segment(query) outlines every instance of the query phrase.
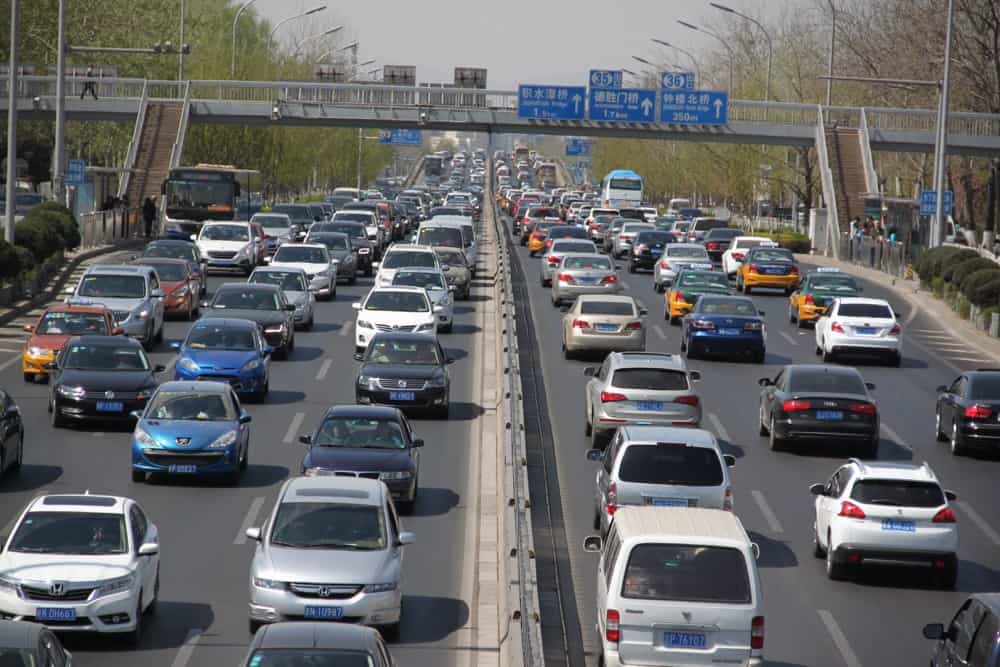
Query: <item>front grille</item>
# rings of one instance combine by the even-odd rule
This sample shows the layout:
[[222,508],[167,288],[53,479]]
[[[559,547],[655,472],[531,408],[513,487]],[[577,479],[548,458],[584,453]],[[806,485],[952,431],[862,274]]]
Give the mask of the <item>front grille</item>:
[[93,624],[89,617],[83,616],[78,616],[76,619],[67,621],[61,620],[39,620],[32,616],[24,616],[23,620],[36,623],[50,627],[74,627],[89,626]]
[[329,600],[344,600],[352,598],[362,590],[363,586],[356,585],[323,584],[301,583],[297,583],[293,582],[288,584],[289,589],[299,597],[312,598],[317,598]]
[[93,587],[67,590],[62,595],[55,595],[49,592],[48,588],[41,588],[22,584],[21,589],[23,594],[26,599],[35,601],[58,602],[79,602],[88,600],[94,589]]
[[370,479],[380,479],[380,472],[366,472],[350,471],[336,470],[331,472],[332,476],[349,477],[358,477]]
[[376,324],[374,328],[378,331],[390,332],[394,331],[399,332],[412,332],[416,330],[416,326],[408,326],[392,325]]
[[377,380],[379,385],[382,389],[391,390],[402,389],[417,390],[424,389],[426,382],[421,379],[380,379]]
[[230,251],[209,251],[208,254],[209,258],[214,259],[222,259],[227,260],[235,258],[238,252]]
[[238,378],[226,375],[204,374],[199,374],[197,379],[200,381],[212,381],[226,383],[230,384],[233,388],[238,389],[243,385]]
[[131,311],[126,311],[116,310],[112,312],[114,318],[116,322],[121,322],[127,320],[131,313]]
[[133,391],[112,391],[113,396],[106,396],[106,390],[86,390],[85,394],[85,398],[93,400],[106,401],[116,401],[137,400],[137,392]]
[[222,460],[225,454],[224,452],[186,453],[177,453],[168,451],[145,449],[143,452],[146,458],[151,462],[158,465],[194,465],[198,466],[211,465],[215,464]]

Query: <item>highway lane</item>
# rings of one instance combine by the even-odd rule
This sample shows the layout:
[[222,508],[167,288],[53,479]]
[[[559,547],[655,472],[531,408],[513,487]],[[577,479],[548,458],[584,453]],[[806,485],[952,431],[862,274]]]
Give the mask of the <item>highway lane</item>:
[[[697,360],[690,365],[704,374],[699,388],[705,412],[703,427],[714,431],[738,462],[733,472],[736,511],[761,549],[760,565],[767,622],[765,650],[769,665],[823,667],[920,664],[928,658],[932,646],[919,634],[924,622],[949,620],[966,592],[998,589],[1000,578],[993,565],[1000,542],[1000,512],[996,510],[994,473],[1000,462],[970,458],[954,458],[932,437],[935,386],[952,381],[957,369],[984,365],[968,350],[957,358],[935,324],[877,284],[865,283],[865,296],[887,298],[906,318],[903,368],[860,365],[865,378],[875,383],[883,422],[879,459],[928,461],[946,488],[957,491],[961,540],[959,581],[955,591],[937,591],[910,572],[880,569],[867,571],[860,582],[832,582],[826,579],[823,563],[812,556],[813,497],[808,492],[809,483],[825,481],[843,459],[834,449],[816,449],[800,453],[772,453],[757,432],[758,377],[774,376],[784,363],[815,363],[813,330],[798,330],[787,320],[787,299],[779,292],[753,295],[754,301],[767,313],[768,353],[765,364]],[[600,356],[588,361],[565,361],[560,350],[560,313],[550,305],[547,289],[538,285],[538,258],[529,258],[526,249],[516,246],[516,257],[524,269],[549,409],[574,589],[585,650],[592,662],[597,643],[594,606],[596,558],[579,549],[584,536],[592,533],[594,465],[583,458],[590,441],[584,436],[583,367],[600,364]],[[628,291],[649,307],[647,350],[679,353],[679,329],[663,321],[663,297],[653,292],[650,274],[620,272]]]
[[[18,362],[0,369],[0,384],[16,398],[26,419],[25,465],[21,474],[0,479],[0,525],[7,524],[31,497],[41,493],[90,491],[135,497],[160,529],[162,580],[159,608],[147,622],[140,647],[133,652],[102,638],[67,637],[65,642],[80,666],[166,665],[170,667],[236,665],[249,641],[247,626],[247,580],[253,547],[243,535],[243,528],[259,524],[271,508],[281,482],[298,472],[303,450],[296,436],[311,431],[328,405],[354,402],[353,311],[349,305],[367,292],[373,282],[360,276],[355,286],[340,285],[335,301],[318,304],[316,324],[311,332],[296,332],[296,348],[289,361],[273,362],[269,397],[264,403],[247,405],[253,417],[249,468],[237,489],[184,480],[140,484],[129,481],[130,431],[90,427],[54,430],[47,421],[47,386],[24,384]],[[419,498],[413,515],[402,520],[417,536],[416,544],[408,548],[404,568],[404,607],[401,637],[391,652],[404,665],[462,665],[470,617],[473,606],[474,552],[468,541],[475,535],[474,501],[479,474],[470,474],[472,432],[479,427],[479,339],[485,288],[476,287],[470,300],[456,303],[454,333],[442,335],[442,343],[457,362],[449,369],[452,379],[452,407],[449,421],[414,419],[415,433],[427,442],[422,454]],[[154,363],[171,364],[175,356],[168,348],[169,341],[182,338],[190,324],[171,320],[165,328],[165,341],[151,354]],[[236,276],[212,276],[210,290],[229,280],[243,280]]]

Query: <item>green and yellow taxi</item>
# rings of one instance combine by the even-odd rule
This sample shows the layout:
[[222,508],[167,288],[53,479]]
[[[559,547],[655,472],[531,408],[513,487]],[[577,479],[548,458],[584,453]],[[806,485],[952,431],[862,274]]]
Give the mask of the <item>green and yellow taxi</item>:
[[698,263],[684,266],[679,272],[665,296],[665,319],[669,320],[671,324],[679,324],[681,318],[691,310],[700,295],[707,294],[722,294],[726,295],[732,293],[727,277],[722,273],[713,269],[712,265],[708,263]]
[[853,277],[829,266],[803,275],[798,285],[789,298],[789,321],[802,328],[809,322],[815,323],[826,311],[832,300],[836,298],[858,296],[862,290]]

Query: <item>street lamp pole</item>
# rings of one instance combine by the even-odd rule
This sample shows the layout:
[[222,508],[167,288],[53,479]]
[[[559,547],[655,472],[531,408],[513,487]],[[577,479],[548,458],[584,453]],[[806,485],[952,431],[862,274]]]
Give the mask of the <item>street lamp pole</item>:
[[948,0],[943,77],[940,93],[937,134],[935,153],[935,175],[936,207],[932,230],[931,247],[941,246],[943,240],[944,214],[944,200],[946,173],[947,131],[950,85],[951,48],[952,36],[954,0]]
[[292,55],[297,55],[301,50],[304,45],[310,42],[335,33],[343,29],[344,25],[339,25],[320,33],[307,37],[298,43]]
[[696,58],[688,51],[663,40],[653,38],[650,40],[661,46],[673,49],[683,54],[691,60],[695,70],[696,75],[699,81],[702,79],[701,74],[700,67]]
[[721,4],[714,2],[709,2],[710,6],[724,12],[730,13],[752,23],[758,27],[764,35],[767,41],[768,47],[768,55],[766,69],[765,95],[764,102],[770,101],[770,91],[772,66],[773,46],[772,38],[762,23],[750,16]]
[[14,222],[16,206],[17,148],[17,84],[19,13],[19,0],[12,0],[11,7],[10,58],[8,76],[8,123],[6,181],[4,223],[4,238],[7,242],[12,244],[14,240]]
[[243,12],[258,0],[246,0],[238,9],[234,17],[232,27],[231,72],[231,78],[235,79],[236,61],[237,36],[238,22]]
[[67,50],[65,28],[66,0],[59,0],[58,5],[56,82],[56,111],[54,144],[52,162],[52,172],[53,194],[54,199],[60,203],[65,204],[64,185],[65,141],[65,58]]
[[721,43],[727,51],[730,59],[729,78],[729,97],[732,98],[735,92],[734,82],[735,54],[729,43],[716,33],[699,27],[685,21],[679,20],[677,22],[683,26],[698,32],[709,35]]
[[828,77],[826,87],[826,107],[832,106],[832,89],[834,65],[835,33],[836,35],[836,7],[833,0],[828,0],[831,11],[831,20],[830,37],[828,51],[827,73]]
[[267,45],[267,51],[270,55],[274,36],[278,29],[290,21],[294,20],[318,13],[326,9],[328,5],[321,5],[311,9],[282,19],[276,23],[269,35]]
[[[180,30],[179,43],[182,48],[185,43],[185,26],[186,0],[180,0]],[[183,81],[184,77],[184,67],[185,49],[179,48],[179,54],[178,77],[178,82]]]

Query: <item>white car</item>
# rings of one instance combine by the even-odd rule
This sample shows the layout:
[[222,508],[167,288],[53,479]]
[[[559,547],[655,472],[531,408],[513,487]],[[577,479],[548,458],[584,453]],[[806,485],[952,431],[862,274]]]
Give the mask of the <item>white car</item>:
[[331,258],[327,247],[322,244],[285,244],[278,248],[273,257],[268,260],[270,265],[275,268],[295,268],[302,269],[306,274],[309,281],[309,288],[319,300],[330,300],[336,296],[338,260]]
[[395,271],[392,286],[412,286],[424,289],[427,293],[433,306],[440,309],[436,316],[437,330],[446,333],[451,332],[453,327],[454,303],[452,295],[454,288],[448,284],[445,275],[442,271],[429,268],[406,268]]
[[866,354],[887,357],[890,365],[899,366],[902,358],[902,344],[901,327],[891,306],[886,300],[855,297],[847,297],[834,300],[823,315],[815,323],[816,355],[822,355],[824,361],[833,361],[841,354]]
[[352,210],[339,211],[335,212],[332,222],[359,222],[365,226],[366,234],[369,240],[373,244],[377,253],[384,245],[384,232],[383,228],[374,212],[365,210],[361,210],[351,209]]
[[404,332],[425,333],[434,336],[437,328],[436,316],[441,312],[440,307],[432,305],[430,298],[422,287],[377,287],[371,290],[363,302],[356,302],[351,305],[358,313],[355,325],[355,344],[356,352],[364,351],[377,332]]
[[659,215],[658,209],[654,207],[638,207],[638,211],[642,211],[644,218],[646,222],[655,223],[655,222]]
[[777,247],[779,244],[770,239],[764,237],[744,236],[740,236],[733,239],[726,251],[723,252],[721,262],[723,272],[730,278],[734,277],[747,252],[753,247],[764,246],[770,246]]
[[140,640],[143,616],[155,608],[159,590],[159,545],[158,530],[135,501],[128,498],[86,494],[38,495],[19,515],[0,555],[0,618],[39,622],[59,632],[80,632],[125,635],[132,644]]
[[380,262],[374,263],[373,266],[377,271],[374,283],[376,287],[384,287],[392,284],[394,275],[397,270],[403,268],[433,268],[441,271],[440,264],[432,246],[409,244],[395,244],[386,250]]
[[819,558],[825,557],[829,579],[843,579],[865,563],[909,563],[925,566],[942,587],[953,588],[957,578],[959,537],[955,513],[948,504],[955,499],[955,494],[942,489],[935,475],[927,463],[916,465],[907,463],[869,462],[851,459],[824,484],[813,484],[809,489],[815,496],[814,555]]
[[192,239],[198,247],[201,254],[207,261],[207,269],[237,269],[243,271],[248,277],[258,262],[258,246],[250,222],[212,222],[204,224],[197,236],[192,235]]

